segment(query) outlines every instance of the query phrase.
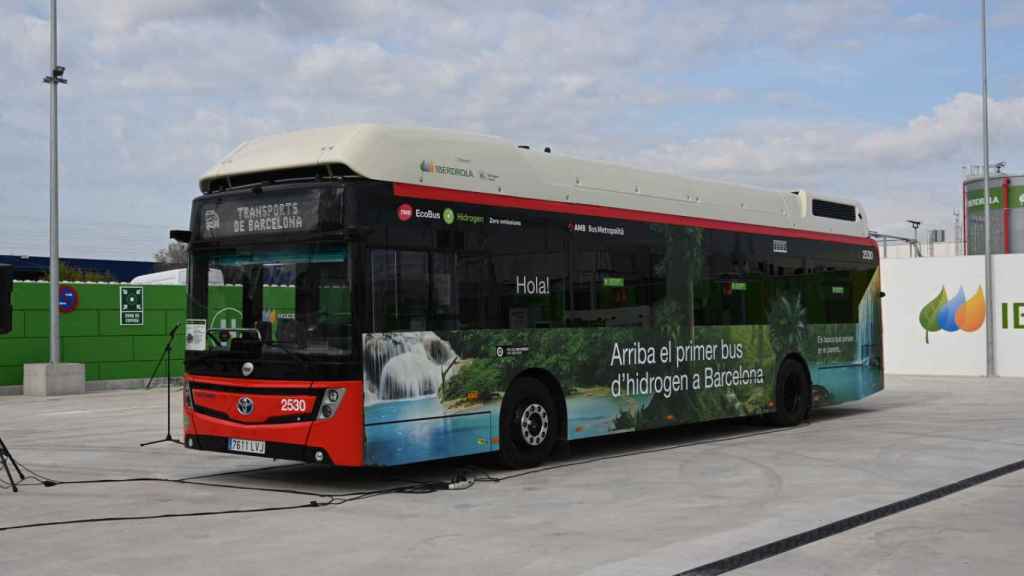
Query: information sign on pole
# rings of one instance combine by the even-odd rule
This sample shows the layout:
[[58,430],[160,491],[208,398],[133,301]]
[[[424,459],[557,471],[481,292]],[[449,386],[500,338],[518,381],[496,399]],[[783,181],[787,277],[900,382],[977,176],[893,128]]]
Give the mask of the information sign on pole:
[[119,308],[120,312],[120,326],[140,326],[144,324],[144,311],[143,288],[136,286],[122,286],[120,289]]
[[207,331],[207,322],[203,319],[187,319],[185,324],[186,328],[186,342],[185,347],[187,351],[197,351],[199,352],[206,351]]

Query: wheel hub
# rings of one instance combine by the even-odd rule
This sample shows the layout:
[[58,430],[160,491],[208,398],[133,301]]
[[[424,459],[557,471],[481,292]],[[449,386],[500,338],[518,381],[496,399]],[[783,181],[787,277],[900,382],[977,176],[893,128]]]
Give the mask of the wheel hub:
[[542,444],[546,439],[549,433],[549,418],[547,410],[541,404],[535,403],[531,403],[523,410],[520,420],[522,438],[528,445],[536,447]]

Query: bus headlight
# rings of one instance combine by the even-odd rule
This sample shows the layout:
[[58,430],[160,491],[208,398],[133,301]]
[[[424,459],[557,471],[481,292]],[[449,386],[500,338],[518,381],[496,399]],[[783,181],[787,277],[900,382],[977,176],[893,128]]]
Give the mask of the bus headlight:
[[346,392],[346,388],[340,388],[336,389],[326,389],[323,398],[317,417],[318,420],[327,420],[334,416],[337,412]]

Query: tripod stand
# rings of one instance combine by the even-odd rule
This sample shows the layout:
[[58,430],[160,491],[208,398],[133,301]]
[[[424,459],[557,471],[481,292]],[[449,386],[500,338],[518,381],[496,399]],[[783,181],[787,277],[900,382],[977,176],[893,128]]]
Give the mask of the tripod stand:
[[147,390],[150,388],[162,361],[165,363],[166,369],[167,405],[166,411],[167,421],[166,436],[161,439],[144,443],[140,443],[140,446],[146,446],[163,442],[171,442],[179,444],[182,442],[172,437],[171,432],[171,396],[170,367],[172,348],[175,335],[181,324],[180,322],[174,326],[170,334],[162,354],[155,367],[146,385]]
[[9,465],[13,466],[21,481],[25,481],[25,477],[16,461],[1,438],[0,439],[0,462],[2,465],[10,483],[13,492],[18,492],[17,484],[14,480],[10,470]]

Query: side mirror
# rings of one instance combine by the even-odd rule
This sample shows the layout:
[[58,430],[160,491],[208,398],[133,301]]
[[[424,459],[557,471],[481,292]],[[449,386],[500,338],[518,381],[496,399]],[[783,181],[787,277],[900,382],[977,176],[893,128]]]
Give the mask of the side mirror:
[[10,265],[0,264],[0,334],[4,334],[9,333],[12,329],[12,323],[13,307],[12,303],[13,281],[13,269]]

